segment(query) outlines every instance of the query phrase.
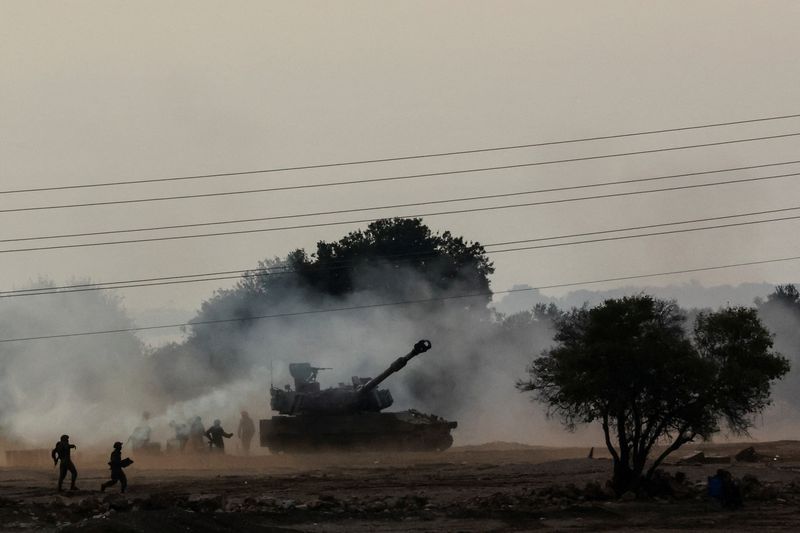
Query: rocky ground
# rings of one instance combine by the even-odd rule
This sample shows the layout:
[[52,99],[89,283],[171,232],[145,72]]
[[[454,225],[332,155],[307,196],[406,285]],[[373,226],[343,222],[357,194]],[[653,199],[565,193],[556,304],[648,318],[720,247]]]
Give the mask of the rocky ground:
[[[114,489],[102,494],[98,489],[108,472],[87,458],[80,464],[79,491],[55,493],[55,469],[0,468],[0,528],[4,531],[123,532],[156,531],[316,531],[339,532],[364,531],[452,531],[615,530],[624,531],[693,529],[698,530],[755,531],[800,530],[800,442],[758,444],[759,462],[667,465],[658,494],[617,499],[604,487],[610,473],[610,462],[598,451],[593,459],[585,458],[588,450],[490,446],[456,449],[440,454],[367,454],[302,456],[140,458],[128,471],[130,490],[124,496]],[[705,480],[722,465],[741,481],[746,503],[742,509],[727,510],[705,497]],[[731,454],[744,445],[700,447],[709,456]],[[677,453],[678,458],[697,451],[697,447]]]

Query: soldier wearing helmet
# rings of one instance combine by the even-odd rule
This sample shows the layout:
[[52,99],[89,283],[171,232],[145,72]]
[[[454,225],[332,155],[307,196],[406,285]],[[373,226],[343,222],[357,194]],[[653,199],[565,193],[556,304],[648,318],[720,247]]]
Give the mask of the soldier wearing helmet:
[[121,457],[121,451],[123,443],[118,441],[114,443],[112,452],[108,464],[111,471],[111,479],[104,483],[102,483],[100,488],[101,492],[117,483],[119,480],[121,488],[121,493],[125,493],[127,486],[127,478],[123,470],[123,469],[134,462],[129,458],[123,459]]
[[218,419],[214,421],[213,426],[206,431],[205,436],[209,439],[209,443],[213,451],[220,453],[224,453],[224,443],[223,438],[231,438],[234,434],[225,432],[221,425],[221,421]]

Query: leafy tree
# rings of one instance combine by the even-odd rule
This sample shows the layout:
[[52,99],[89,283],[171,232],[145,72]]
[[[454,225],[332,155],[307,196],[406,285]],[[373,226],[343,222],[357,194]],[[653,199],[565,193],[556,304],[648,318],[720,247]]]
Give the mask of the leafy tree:
[[[533,392],[534,398],[548,406],[548,415],[560,417],[567,428],[573,429],[579,424],[599,422],[603,429],[606,445],[613,459],[613,486],[618,494],[639,488],[669,454],[697,437],[707,439],[720,430],[720,422],[724,421],[732,433],[745,433],[751,424],[751,416],[763,410],[770,402],[770,384],[789,370],[788,360],[771,351],[773,339],[758,319],[755,309],[739,307],[700,313],[695,322],[693,336],[686,332],[684,314],[675,303],[640,295],[607,301],[597,307],[574,309],[556,320],[555,345],[529,366],[529,380],[520,380],[517,385],[520,390]],[[662,452],[648,463],[653,447],[660,443],[667,444]]]
[[[487,292],[483,305],[490,299],[488,277],[494,270],[482,246],[476,243],[466,243],[461,237],[455,237],[449,232],[435,234],[419,219],[394,218],[375,221],[363,231],[353,231],[337,242],[329,243],[322,241],[317,244],[316,253],[310,259],[304,250],[298,250],[289,255],[287,264],[297,271],[306,284],[323,294],[338,296],[349,294],[357,290],[370,290],[387,295],[403,295],[408,293],[408,279],[391,275],[392,271],[411,269],[439,293],[458,287],[466,288],[473,292]],[[370,270],[377,271],[378,275],[370,275]]]
[[760,306],[769,306],[770,304],[779,303],[799,309],[800,309],[800,293],[794,285],[790,284],[784,285],[777,285],[774,292],[767,296],[766,302],[756,302]]
[[[774,335],[775,346],[779,351],[790,359],[793,363],[800,358],[800,293],[794,285],[789,284],[785,285],[778,285],[772,293],[767,296],[765,300],[757,299],[755,303],[761,319]],[[797,393],[800,388],[800,372],[793,370],[788,375],[776,388],[776,398],[795,406],[800,406],[800,398]]]
[[[339,300],[358,294],[358,304],[431,299],[467,293],[482,295],[478,298],[455,299],[418,304],[428,310],[444,307],[461,313],[459,319],[436,325],[426,324],[425,330],[443,333],[449,327],[472,327],[464,324],[489,323],[490,315],[487,305],[491,298],[488,277],[494,270],[481,245],[467,242],[449,232],[435,233],[419,219],[394,218],[375,221],[362,230],[352,232],[335,242],[319,242],[313,254],[299,248],[286,256],[260,262],[257,268],[245,274],[233,289],[218,291],[203,303],[192,323],[206,323],[203,327],[192,328],[186,342],[167,346],[156,353],[156,359],[169,359],[177,374],[194,360],[204,363],[213,373],[184,372],[194,389],[208,387],[208,382],[245,374],[249,371],[248,356],[292,330],[282,319],[255,322],[247,317],[302,312],[311,308],[336,307]],[[423,323],[425,312],[417,306],[404,306],[380,311]],[[425,375],[417,380],[424,391],[442,390],[441,396],[446,397],[453,390],[441,378],[435,383]],[[302,319],[311,332],[318,324],[313,321],[327,318],[309,316]],[[295,326],[300,319],[287,319]]]

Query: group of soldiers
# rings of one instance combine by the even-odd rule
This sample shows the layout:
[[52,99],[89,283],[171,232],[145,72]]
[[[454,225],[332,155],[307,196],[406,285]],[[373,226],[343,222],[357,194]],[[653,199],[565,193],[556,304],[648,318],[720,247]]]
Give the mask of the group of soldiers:
[[[211,452],[224,453],[224,439],[233,437],[233,433],[226,432],[222,427],[219,419],[215,420],[212,426],[206,429],[200,417],[195,417],[184,424],[179,424],[173,421],[169,424],[174,430],[180,451],[201,452],[206,450],[206,438]],[[68,435],[63,435],[50,453],[55,465],[60,465],[59,471],[58,490],[63,491],[63,483],[68,473],[72,476],[70,490],[76,490],[77,470],[71,458],[71,450],[77,446],[70,443]],[[101,484],[100,490],[103,491],[119,482],[122,494],[127,490],[127,479],[123,469],[132,464],[133,460],[129,458],[122,459],[123,442],[114,443],[108,464],[111,472],[111,479]],[[243,454],[249,454],[251,441],[255,433],[255,424],[246,411],[242,411],[237,433]],[[149,414],[145,412],[143,416],[144,423],[135,429],[129,440],[133,445],[133,450],[150,450],[150,428],[147,422]]]
[[[71,458],[71,450],[76,448],[76,445],[69,443],[69,435],[62,435],[51,452],[51,457],[56,465],[60,464],[58,486],[59,492],[63,490],[63,483],[66,477],[67,473],[71,473],[71,483],[70,490],[77,490],[76,482],[77,474],[77,470]],[[111,479],[101,484],[100,490],[103,491],[107,488],[119,482],[121,487],[121,492],[124,493],[127,487],[127,479],[123,469],[133,464],[133,460],[129,458],[122,459],[121,452],[123,444],[119,441],[114,443],[108,464],[111,472]]]
[[[233,437],[233,433],[225,432],[219,419],[213,421],[213,425],[207,429],[204,427],[201,417],[197,416],[184,423],[179,423],[173,420],[169,424],[176,434],[174,440],[177,444],[178,450],[182,452],[202,452],[209,448],[213,452],[224,453],[224,439]],[[248,455],[255,430],[255,423],[246,411],[242,411],[236,435],[240,440],[242,453]]]

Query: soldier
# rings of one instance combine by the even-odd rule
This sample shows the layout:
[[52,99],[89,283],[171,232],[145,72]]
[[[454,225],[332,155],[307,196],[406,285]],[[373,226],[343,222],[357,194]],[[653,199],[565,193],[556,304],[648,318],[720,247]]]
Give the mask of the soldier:
[[185,449],[190,436],[190,429],[188,425],[184,423],[179,423],[174,420],[172,420],[168,425],[175,430],[175,440],[178,444],[179,451],[183,452]]
[[192,452],[201,452],[205,450],[205,446],[203,438],[206,433],[204,426],[200,417],[198,416],[191,419],[189,430],[189,444]]
[[224,444],[223,437],[230,438],[234,435],[231,433],[226,433],[221,426],[221,421],[218,419],[214,421],[213,426],[206,431],[205,436],[209,439],[209,443],[213,451],[220,453],[224,453]]
[[149,425],[150,412],[144,411],[142,418],[142,424],[136,427],[128,440],[131,444],[134,452],[139,451],[147,451],[149,447],[150,443],[151,429]]
[[70,454],[71,449],[77,448],[75,444],[69,444],[69,435],[62,435],[51,452],[51,456],[56,466],[61,461],[58,485],[58,491],[62,491],[63,482],[66,477],[67,472],[71,472],[71,483],[70,490],[77,490],[76,484],[77,471],[71,459]]
[[127,479],[123,469],[134,462],[129,458],[123,460],[121,457],[121,451],[123,444],[120,442],[115,442],[113,446],[114,448],[110,456],[110,461],[108,462],[111,472],[111,479],[101,485],[100,489],[102,493],[107,488],[114,485],[119,480],[121,487],[121,493],[125,493],[127,486]]
[[246,411],[241,411],[241,417],[237,431],[237,436],[240,438],[243,452],[245,455],[249,454],[250,444],[255,432],[255,428],[253,420],[251,419]]

